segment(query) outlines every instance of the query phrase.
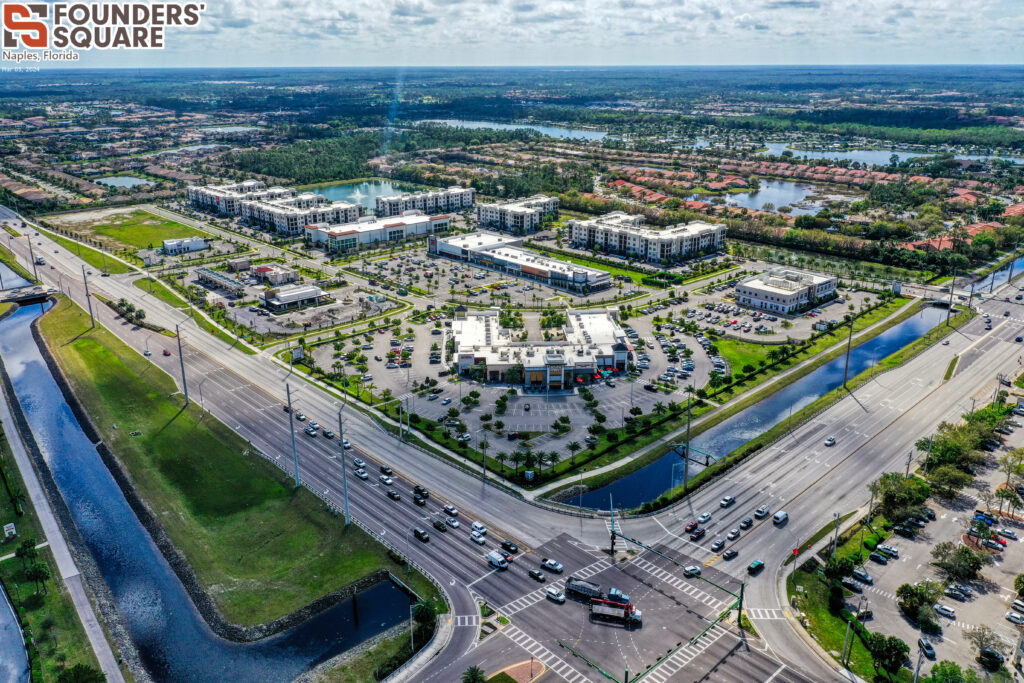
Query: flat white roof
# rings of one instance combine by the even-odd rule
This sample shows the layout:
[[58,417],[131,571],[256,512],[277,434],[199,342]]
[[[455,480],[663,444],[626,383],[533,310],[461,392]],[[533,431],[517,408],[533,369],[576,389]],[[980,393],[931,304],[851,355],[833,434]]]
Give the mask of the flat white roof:
[[328,236],[335,237],[347,234],[353,234],[395,227],[414,226],[451,219],[448,214],[432,216],[422,214],[385,217],[366,216],[355,222],[340,224],[327,224],[323,223],[313,224],[306,227],[325,232]]

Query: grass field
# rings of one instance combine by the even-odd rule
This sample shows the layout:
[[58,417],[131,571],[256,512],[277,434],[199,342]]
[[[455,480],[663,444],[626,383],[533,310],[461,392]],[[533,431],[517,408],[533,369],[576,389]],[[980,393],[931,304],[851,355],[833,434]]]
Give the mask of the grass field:
[[[44,681],[55,681],[61,670],[79,663],[99,667],[50,550],[44,548],[39,550],[38,561],[47,564],[52,578],[46,584],[46,592],[37,591],[33,582],[25,578],[22,560],[15,558],[0,562],[0,578],[8,590],[29,630],[39,654],[38,667]],[[5,490],[0,484],[0,526],[11,522],[15,523],[19,535],[17,541],[33,537],[37,543],[45,541],[31,500],[23,501],[23,515],[18,516]],[[24,486],[4,435],[0,434],[0,461],[12,485],[24,491]],[[15,552],[16,543],[3,545],[0,556]]]
[[187,308],[187,303],[159,281],[152,278],[141,278],[133,281],[132,285],[144,291],[151,294],[156,298],[175,308]]
[[204,237],[208,234],[170,219],[162,217],[141,209],[128,212],[109,213],[93,220],[85,220],[63,223],[63,227],[93,239],[98,239],[112,249],[144,249],[160,247],[163,240],[197,236]]
[[94,268],[113,274],[119,274],[131,272],[132,268],[128,265],[97,250],[40,228],[39,232],[44,233],[58,244],[77,256]]
[[[0,246],[0,262],[5,264],[19,275],[27,280],[34,281],[32,276],[22,265],[18,263],[13,253],[4,247]],[[6,285],[10,288],[10,282]]]
[[[99,427],[101,436],[126,467],[142,498],[146,500],[178,548],[183,551],[204,586],[228,620],[242,624],[261,623],[283,615],[382,567],[402,576],[417,593],[443,608],[439,594],[424,576],[407,572],[388,557],[387,550],[354,525],[346,529],[342,521],[328,513],[321,502],[305,489],[295,490],[282,472],[258,456],[246,455],[246,442],[194,403],[185,408],[176,388],[171,379],[103,328],[89,329],[87,314],[63,299],[39,324],[75,392]],[[141,430],[143,437],[129,438],[131,430]]]

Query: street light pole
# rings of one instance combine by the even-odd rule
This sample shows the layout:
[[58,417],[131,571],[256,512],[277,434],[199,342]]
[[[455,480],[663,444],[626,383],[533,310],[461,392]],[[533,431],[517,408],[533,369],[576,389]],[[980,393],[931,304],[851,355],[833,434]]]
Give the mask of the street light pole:
[[87,300],[88,308],[90,315],[91,323],[91,327],[95,329],[95,322],[88,285],[85,269],[83,264],[82,269],[82,273],[86,299]]
[[176,336],[179,355],[179,359],[182,381],[182,386],[185,398],[185,406],[189,406],[189,397],[185,372],[180,331],[179,327],[176,323]]
[[[949,326],[949,320],[953,305],[953,294],[955,289],[956,271],[954,267],[954,272],[953,277],[950,283],[950,294],[948,306],[947,311],[946,321],[946,325]],[[994,273],[993,275],[993,283],[994,281]]]
[[831,558],[834,559],[837,547],[838,540],[839,520],[839,513],[835,511],[834,516],[835,532],[833,541],[831,554]]
[[918,683],[920,672],[924,657],[924,651],[919,649],[919,654],[914,674],[913,683]]
[[338,442],[339,446],[342,450],[342,475],[343,503],[345,522],[347,527],[350,523],[349,500],[347,482],[347,464],[345,461],[344,444],[343,427],[342,412],[339,408],[338,415]]
[[846,388],[847,384],[850,355],[852,346],[852,336],[854,321],[852,318],[849,324],[849,332],[844,371],[843,387]]
[[291,443],[293,456],[295,487],[298,488],[301,484],[297,454],[296,439],[294,429],[294,412],[292,406],[290,395],[290,385],[286,384],[286,392],[288,407],[290,434],[291,432]]

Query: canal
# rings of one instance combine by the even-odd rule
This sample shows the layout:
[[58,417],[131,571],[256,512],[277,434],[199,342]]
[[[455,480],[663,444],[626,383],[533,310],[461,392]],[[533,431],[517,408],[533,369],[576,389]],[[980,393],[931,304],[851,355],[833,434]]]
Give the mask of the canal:
[[76,420],[31,335],[31,323],[43,313],[43,305],[22,308],[0,323],[0,354],[39,448],[82,538],[112,596],[116,609],[140,656],[143,667],[155,681],[289,681],[310,668],[401,622],[409,613],[410,597],[388,581],[326,610],[293,629],[254,643],[232,643],[214,634],[196,610],[186,590],[132,510],[106,466]]
[[[789,416],[842,384],[846,356],[840,356],[780,390],[766,399],[751,406],[693,438],[692,448],[721,458],[769,429]],[[652,463],[608,485],[566,500],[566,504],[607,510],[611,496],[617,509],[630,509],[657,498],[671,488],[682,484],[683,469],[677,454],[669,453]],[[919,338],[946,318],[946,309],[929,307],[852,350],[850,360],[849,377],[873,367],[877,362]],[[688,476],[693,477],[703,467],[690,463]]]

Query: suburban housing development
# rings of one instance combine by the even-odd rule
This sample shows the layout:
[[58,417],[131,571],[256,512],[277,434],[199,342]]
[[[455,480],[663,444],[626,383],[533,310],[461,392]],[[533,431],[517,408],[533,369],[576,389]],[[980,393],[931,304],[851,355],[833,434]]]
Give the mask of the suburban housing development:
[[453,186],[446,189],[425,191],[378,197],[376,201],[376,215],[380,217],[401,215],[407,211],[416,210],[426,213],[449,212],[472,208],[475,202],[476,191],[472,188],[465,188],[458,186]]
[[476,219],[481,226],[520,234],[537,230],[548,216],[558,215],[559,198],[538,194],[527,198],[498,202],[481,203],[476,204]]
[[566,321],[561,330],[564,338],[553,341],[516,341],[518,331],[501,327],[499,308],[490,310],[469,312],[453,321],[452,327],[455,356],[460,374],[468,374],[476,367],[485,381],[521,384],[527,388],[557,391],[580,385],[588,385],[604,377],[608,371],[624,371],[633,353],[626,333],[618,323],[614,311],[565,310]]
[[481,267],[545,284],[558,289],[582,293],[596,292],[610,287],[611,278],[608,272],[559,260],[520,248],[521,239],[487,232],[477,232],[444,238],[438,238],[432,235],[428,239],[428,253],[472,264]]
[[700,221],[676,225],[661,229],[645,227],[645,218],[641,215],[633,215],[622,212],[614,212],[586,220],[574,219],[567,222],[571,241],[577,247],[596,248],[623,255],[631,255],[650,262],[670,261],[717,252],[724,246],[727,227],[723,224],[713,224]]
[[740,304],[761,310],[789,314],[835,298],[838,277],[786,269],[777,268],[747,277],[736,285],[735,291],[736,299]]

